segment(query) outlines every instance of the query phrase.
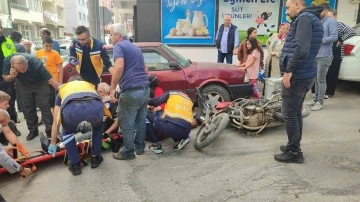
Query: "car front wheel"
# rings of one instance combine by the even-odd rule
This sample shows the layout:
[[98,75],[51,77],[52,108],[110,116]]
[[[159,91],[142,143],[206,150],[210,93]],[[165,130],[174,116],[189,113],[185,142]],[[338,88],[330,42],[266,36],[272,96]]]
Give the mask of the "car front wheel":
[[[221,102],[229,101],[231,100],[230,95],[230,93],[225,88],[220,85],[213,84],[211,85],[205,86],[202,91],[206,96],[207,100],[207,102],[211,105],[209,106],[215,107],[215,105]],[[200,108],[204,108],[203,103],[198,99],[198,105]]]

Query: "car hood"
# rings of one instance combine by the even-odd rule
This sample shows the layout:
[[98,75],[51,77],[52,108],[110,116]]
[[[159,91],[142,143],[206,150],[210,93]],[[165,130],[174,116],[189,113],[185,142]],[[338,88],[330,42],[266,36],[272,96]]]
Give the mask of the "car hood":
[[215,69],[213,68],[224,70],[235,70],[237,69],[234,65],[230,64],[218,63],[202,62],[193,62],[192,65],[193,67],[201,69]]

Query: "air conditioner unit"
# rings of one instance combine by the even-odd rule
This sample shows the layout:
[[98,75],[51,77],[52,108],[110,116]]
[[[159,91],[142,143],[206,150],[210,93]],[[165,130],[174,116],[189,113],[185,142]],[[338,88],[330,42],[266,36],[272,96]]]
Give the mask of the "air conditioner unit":
[[359,4],[360,2],[360,0],[350,0],[350,3],[357,4]]

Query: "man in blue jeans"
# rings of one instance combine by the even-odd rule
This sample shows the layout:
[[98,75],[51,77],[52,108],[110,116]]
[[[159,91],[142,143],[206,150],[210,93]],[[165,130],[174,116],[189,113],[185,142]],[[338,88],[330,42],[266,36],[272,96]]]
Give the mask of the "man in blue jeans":
[[[120,160],[134,159],[135,157],[134,150],[138,156],[144,154],[145,147],[146,127],[146,123],[147,105],[150,95],[149,80],[147,74],[147,69],[142,52],[138,47],[130,42],[127,38],[127,31],[126,26],[119,24],[113,24],[110,28],[110,38],[114,46],[113,52],[115,63],[113,67],[109,69],[112,75],[110,91],[110,95],[113,102],[116,102],[115,94],[116,86],[119,82],[120,88],[120,93],[118,107],[118,120],[123,136],[124,147],[117,153],[113,154],[113,158]],[[134,135],[136,130],[135,138]]]
[[315,58],[318,53],[323,37],[323,28],[320,19],[320,14],[324,8],[320,7],[314,7],[306,8],[305,0],[286,0],[286,13],[293,20],[280,57],[280,68],[283,75],[282,96],[282,114],[286,125],[286,129],[288,137],[288,141],[287,146],[283,145],[279,148],[283,153],[274,155],[275,160],[282,162],[287,162],[302,163],[304,160],[303,154],[300,148],[300,143],[302,136],[302,110],[303,104],[306,94],[313,84],[316,73],[316,67]]
[[325,3],[320,4],[324,9],[321,14],[322,19],[321,20],[324,30],[324,34],[319,52],[316,58],[317,68],[317,74],[315,84],[315,92],[314,99],[308,104],[312,106],[311,111],[317,111],[324,109],[324,99],[327,87],[326,80],[326,76],[333,59],[333,54],[332,47],[333,43],[338,40],[338,28],[336,20],[327,16],[330,9],[329,4]]

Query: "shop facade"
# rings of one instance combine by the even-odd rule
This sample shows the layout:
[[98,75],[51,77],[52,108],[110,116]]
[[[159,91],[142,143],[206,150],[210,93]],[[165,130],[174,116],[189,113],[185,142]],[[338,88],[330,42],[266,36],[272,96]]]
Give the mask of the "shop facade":
[[[290,20],[286,18],[284,0],[149,0],[147,1],[138,1],[134,9],[135,42],[160,42],[175,46],[214,46],[218,27],[223,23],[223,17],[229,14],[232,18],[232,23],[238,27],[240,41],[244,40],[246,36],[246,30],[251,27],[257,28],[259,34],[258,38],[263,45],[272,33],[277,33],[280,24]],[[329,3],[331,8],[337,8],[337,0],[307,0],[307,5],[313,4],[318,5],[325,2]]]

